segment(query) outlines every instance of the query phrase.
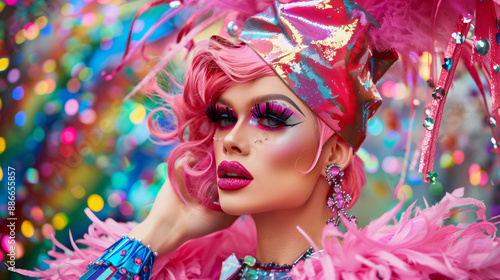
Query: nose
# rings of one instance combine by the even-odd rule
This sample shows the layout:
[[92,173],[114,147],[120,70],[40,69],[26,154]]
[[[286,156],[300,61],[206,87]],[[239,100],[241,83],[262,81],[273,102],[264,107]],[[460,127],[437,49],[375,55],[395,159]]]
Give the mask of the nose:
[[245,127],[241,125],[244,122],[239,122],[222,138],[223,150],[225,155],[232,154],[248,155],[250,151],[249,137],[249,133]]

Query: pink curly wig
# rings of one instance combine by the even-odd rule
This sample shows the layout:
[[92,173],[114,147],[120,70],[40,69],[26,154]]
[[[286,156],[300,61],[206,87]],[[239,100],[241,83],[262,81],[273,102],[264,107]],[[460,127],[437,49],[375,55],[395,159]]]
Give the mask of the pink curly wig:
[[[182,95],[172,95],[165,92],[157,84],[152,87],[167,105],[153,111],[148,115],[148,126],[154,138],[170,143],[177,141],[181,141],[172,151],[168,159],[168,176],[173,187],[180,194],[180,190],[175,178],[175,162],[186,155],[196,163],[192,166],[186,162],[183,167],[184,171],[187,191],[201,204],[213,209],[219,209],[217,203],[218,199],[216,179],[216,169],[213,150],[213,137],[215,130],[215,124],[210,121],[205,113],[206,108],[217,100],[222,93],[234,85],[246,83],[263,77],[277,75],[252,49],[245,45],[229,47],[214,40],[207,40],[199,42],[196,46],[193,57],[186,72]],[[359,157],[355,155],[350,165],[345,169],[344,188],[353,198],[352,206],[358,198],[361,190],[365,183],[364,166]],[[320,147],[335,133],[318,118],[319,138]],[[177,124],[168,128],[162,127],[154,117],[158,112],[162,112]],[[322,150],[319,147],[314,166]]]

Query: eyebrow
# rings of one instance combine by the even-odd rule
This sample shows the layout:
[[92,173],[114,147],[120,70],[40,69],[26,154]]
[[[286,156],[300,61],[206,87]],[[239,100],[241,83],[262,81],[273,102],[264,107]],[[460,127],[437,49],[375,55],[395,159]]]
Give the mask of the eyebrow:
[[[258,97],[255,101],[256,104],[258,104],[272,100],[282,100],[287,102],[293,106],[296,109],[305,117],[304,113],[303,113],[297,105],[288,97],[284,95],[280,94],[270,94],[264,96]],[[219,98],[218,102],[225,106],[229,106],[228,102],[223,98]]]
[[267,101],[274,100],[281,100],[285,101],[289,103],[296,109],[304,116],[306,116],[304,114],[296,104],[288,97],[284,95],[280,94],[270,94],[258,98],[254,101],[259,104]]

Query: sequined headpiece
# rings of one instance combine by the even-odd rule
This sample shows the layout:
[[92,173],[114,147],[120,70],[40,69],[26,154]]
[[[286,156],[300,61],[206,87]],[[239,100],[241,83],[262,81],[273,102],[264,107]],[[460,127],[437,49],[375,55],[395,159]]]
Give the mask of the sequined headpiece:
[[367,121],[381,105],[381,98],[374,85],[395,61],[397,57],[392,53],[374,54],[369,46],[367,34],[370,26],[378,24],[371,16],[354,2],[338,0],[314,0],[312,1],[296,1],[285,3],[276,2],[265,11],[248,19],[243,27],[240,40],[246,43],[270,65],[281,79],[329,126],[335,131],[356,150],[360,147],[366,136]]

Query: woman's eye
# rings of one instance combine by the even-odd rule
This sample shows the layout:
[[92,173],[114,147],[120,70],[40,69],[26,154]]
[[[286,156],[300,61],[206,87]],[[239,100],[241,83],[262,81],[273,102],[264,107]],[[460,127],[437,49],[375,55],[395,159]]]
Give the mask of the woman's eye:
[[258,122],[259,124],[272,128],[278,128],[284,126],[285,124],[281,121],[275,118],[266,116],[267,117],[262,117]]
[[237,119],[233,117],[227,117],[221,116],[217,123],[218,126],[223,128],[226,127],[234,126],[236,123]]
[[225,107],[217,105],[209,105],[209,106],[205,111],[208,118],[220,128],[222,129],[230,127],[235,125],[237,121],[237,118],[234,113],[232,109]]

